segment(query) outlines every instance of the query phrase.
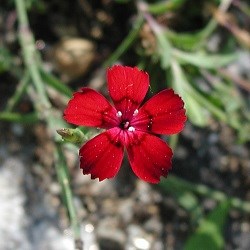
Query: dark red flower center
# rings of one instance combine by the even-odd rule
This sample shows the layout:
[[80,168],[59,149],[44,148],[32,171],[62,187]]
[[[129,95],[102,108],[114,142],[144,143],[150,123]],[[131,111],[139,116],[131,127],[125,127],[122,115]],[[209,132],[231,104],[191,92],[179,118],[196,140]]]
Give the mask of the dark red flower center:
[[130,125],[130,122],[128,120],[124,120],[123,122],[122,120],[119,127],[122,129],[128,129]]
[[[123,117],[122,112],[118,111],[117,113],[117,117],[121,118],[120,119],[120,122],[118,126],[123,130],[127,130],[131,132],[134,132],[135,130],[135,129],[132,125],[131,127],[131,122],[129,118],[127,118]],[[139,111],[136,111],[136,115],[138,112]]]

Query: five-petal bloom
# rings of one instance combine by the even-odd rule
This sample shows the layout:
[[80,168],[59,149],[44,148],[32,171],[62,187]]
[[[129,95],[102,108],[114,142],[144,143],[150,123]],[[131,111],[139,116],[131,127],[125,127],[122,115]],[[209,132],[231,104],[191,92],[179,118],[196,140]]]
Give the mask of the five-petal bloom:
[[107,78],[109,93],[114,104],[114,108],[106,98],[94,90],[85,87],[79,92],[75,93],[64,112],[64,117],[67,122],[77,125],[96,127],[108,129],[106,131],[98,135],[83,145],[79,152],[80,156],[80,166],[84,174],[91,174],[91,178],[99,178],[100,181],[107,178],[111,178],[115,176],[119,170],[122,162],[125,147],[127,151],[129,161],[134,172],[140,179],[152,183],[158,183],[161,176],[167,176],[168,172],[171,167],[172,150],[166,143],[154,134],[174,134],[179,132],[183,129],[186,118],[184,104],[181,98],[171,89],[167,89],[160,92],[146,102],[140,107],[149,87],[149,77],[147,73],[135,67],[121,66],[117,65],[107,69]]

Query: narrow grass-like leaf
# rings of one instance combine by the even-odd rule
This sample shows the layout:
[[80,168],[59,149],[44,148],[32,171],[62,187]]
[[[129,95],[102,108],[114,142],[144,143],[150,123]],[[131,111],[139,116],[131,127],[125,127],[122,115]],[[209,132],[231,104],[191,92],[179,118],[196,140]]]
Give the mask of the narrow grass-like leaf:
[[3,47],[0,47],[0,73],[7,71],[9,69],[11,65],[11,59],[12,61],[11,55],[7,49]]
[[5,112],[0,112],[0,120],[8,122],[22,123],[26,124],[35,123],[39,121],[39,118],[37,113],[23,114],[19,113]]
[[173,87],[182,97],[185,103],[185,109],[186,107],[188,117],[192,123],[198,126],[203,126],[207,125],[207,114],[206,114],[204,109],[195,98],[193,98],[191,89],[189,84],[181,68],[178,63],[173,61],[171,65],[172,72],[173,78]]
[[162,1],[155,3],[149,4],[148,7],[148,11],[153,14],[162,14],[171,11],[179,9],[187,0],[170,0],[168,1]]
[[166,69],[169,68],[171,60],[172,50],[171,44],[169,42],[166,36],[165,37],[163,32],[157,32],[156,34],[155,32],[158,42],[158,53],[160,57],[161,63],[162,68]]
[[207,38],[214,30],[216,26],[216,22],[212,19],[206,26],[205,28],[200,31],[193,33],[179,33],[169,30],[165,30],[165,34],[171,43],[177,48],[190,51],[198,49],[204,44]]
[[54,88],[54,89],[68,97],[71,97],[72,95],[72,90],[62,82],[59,80],[54,76],[47,72],[46,72],[42,69],[40,70],[41,76],[42,78],[45,83]]
[[15,92],[12,97],[9,98],[7,103],[5,111],[7,112],[11,112],[18,103],[26,91],[29,84],[30,76],[28,70],[26,70],[23,75],[22,79],[21,80],[18,84],[16,88]]
[[[186,107],[187,111],[191,116],[189,117],[192,122],[197,125],[204,126],[205,122],[204,121],[199,124],[199,121],[201,121],[201,119],[207,119],[206,115],[207,114],[203,112],[206,110],[210,112],[222,121],[225,122],[229,123],[228,117],[227,116],[223,110],[221,109],[214,103],[210,99],[205,97],[188,82],[181,67],[180,66],[176,61],[172,60],[171,67],[172,72],[174,80],[173,85],[176,90],[183,98],[187,103],[186,102]],[[191,96],[189,97],[191,98],[186,98],[187,95]],[[200,115],[200,117],[197,117],[198,112]],[[191,107],[191,111],[189,111],[189,107]],[[196,108],[199,107],[201,108]]]
[[195,66],[200,68],[215,69],[225,66],[232,62],[237,58],[237,54],[219,55],[211,55],[199,52],[197,53],[192,53],[184,52],[176,49],[172,51],[174,56],[178,61],[179,63],[184,64],[191,64]]

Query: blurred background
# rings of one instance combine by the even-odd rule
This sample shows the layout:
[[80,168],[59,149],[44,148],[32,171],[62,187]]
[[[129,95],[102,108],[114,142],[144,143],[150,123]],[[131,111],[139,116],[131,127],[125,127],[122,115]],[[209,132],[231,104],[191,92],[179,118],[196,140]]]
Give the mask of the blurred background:
[[[201,1],[181,0],[138,1],[126,0],[75,1],[43,0],[1,0],[0,13],[0,211],[0,250],[22,249],[55,250],[83,249],[88,250],[148,250],[180,250],[220,250],[250,250],[250,95],[250,5],[248,0],[205,0]],[[55,130],[70,127],[62,119],[63,111],[73,92],[84,86],[89,86],[107,95],[105,70],[113,64],[136,66],[149,72],[151,85],[149,96],[163,89],[171,87],[183,97],[189,121],[181,134],[165,138],[174,150],[173,170],[158,186],[136,180],[125,158],[122,173],[113,179],[100,182],[82,174],[79,168],[78,155],[79,145],[62,140]],[[93,129],[80,128],[87,140],[99,132]]]

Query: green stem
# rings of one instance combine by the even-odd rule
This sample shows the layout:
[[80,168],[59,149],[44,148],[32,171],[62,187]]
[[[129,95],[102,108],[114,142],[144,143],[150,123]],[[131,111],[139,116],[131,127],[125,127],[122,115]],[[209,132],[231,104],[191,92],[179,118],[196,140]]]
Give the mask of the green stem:
[[159,186],[165,191],[169,193],[174,193],[179,190],[184,190],[192,192],[202,196],[205,196],[213,199],[219,202],[226,201],[224,200],[229,200],[230,203],[232,207],[243,211],[247,213],[250,213],[250,202],[246,201],[242,201],[241,199],[234,197],[227,196],[226,194],[220,191],[214,190],[210,188],[205,185],[193,183],[184,180],[178,177],[171,175],[169,175],[167,179],[161,182],[160,182]]
[[140,30],[141,26],[143,22],[143,18],[140,16],[139,16],[136,21],[134,27],[129,33],[125,39],[124,39],[120,45],[103,64],[104,68],[105,68],[111,65],[116,61],[118,60],[121,55],[125,53],[132,44],[137,37],[138,34]]
[[56,143],[56,164],[55,164],[58,177],[58,178],[63,189],[64,194],[67,208],[68,208],[69,215],[73,230],[74,230],[75,239],[77,242],[80,238],[80,226],[78,222],[76,211],[73,201],[73,197],[70,186],[69,182],[69,178],[68,169],[65,160],[64,155],[62,150],[62,146],[58,143]]
[[19,31],[20,43],[23,53],[24,60],[26,67],[29,71],[34,85],[39,96],[37,107],[40,111],[47,109],[51,106],[45,91],[44,84],[42,80],[39,72],[39,68],[37,60],[40,60],[37,58],[39,58],[36,51],[34,39],[32,32],[30,30],[29,24],[26,11],[25,4],[24,0],[15,0],[16,7],[18,20],[19,22]]
[[17,104],[26,90],[30,79],[29,72],[26,70],[23,77],[18,85],[14,94],[8,101],[5,111],[7,112],[11,112]]
[[[35,107],[39,114],[46,122],[49,129],[54,131],[55,129],[54,125],[52,121],[53,115],[51,108],[51,104],[46,93],[45,86],[40,73],[40,56],[37,52],[35,48],[34,36],[30,30],[24,0],[15,0],[16,7],[19,24],[19,29],[20,43],[23,54],[25,65],[28,70],[38,96],[37,104]],[[67,174],[67,167],[63,153],[61,147],[57,144],[56,158],[57,160],[56,168],[58,173],[58,177],[63,190],[63,194],[66,199],[66,205],[69,213],[70,219],[71,224],[74,231],[75,245],[75,249],[82,249],[80,237],[80,226],[77,219],[75,205],[74,207],[73,199],[69,183],[69,177]],[[15,116],[8,114],[2,114],[2,118],[14,121]]]
[[28,26],[28,18],[26,12],[25,2],[22,0],[15,0],[15,3],[17,11],[19,21],[20,25]]

